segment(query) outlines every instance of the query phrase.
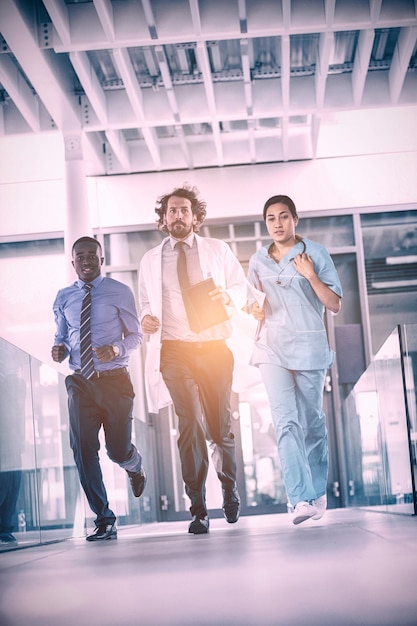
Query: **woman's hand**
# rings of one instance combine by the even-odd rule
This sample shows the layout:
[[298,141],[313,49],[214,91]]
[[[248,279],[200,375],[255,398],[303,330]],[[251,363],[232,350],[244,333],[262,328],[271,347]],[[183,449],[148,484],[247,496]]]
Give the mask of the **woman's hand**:
[[262,309],[256,301],[252,306],[251,314],[253,315],[256,320],[264,320],[265,316],[265,313],[263,307]]
[[315,275],[314,265],[313,261],[309,255],[305,253],[297,254],[294,259],[293,263],[295,268],[299,274],[305,278],[310,281]]
[[294,258],[294,266],[298,273],[308,280],[317,297],[323,305],[335,314],[339,313],[341,306],[341,298],[319,279],[314,269],[314,264],[310,256],[305,253],[299,254]]

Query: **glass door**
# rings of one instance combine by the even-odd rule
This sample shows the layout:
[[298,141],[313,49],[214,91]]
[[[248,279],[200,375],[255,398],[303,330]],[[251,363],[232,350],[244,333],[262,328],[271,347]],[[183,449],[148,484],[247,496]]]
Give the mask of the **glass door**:
[[343,408],[346,452],[351,489],[349,502],[350,506],[374,507],[388,512],[414,514],[415,486],[412,468],[414,464],[415,414],[416,403],[414,385],[415,375],[412,365],[411,353],[417,345],[415,325],[407,325],[402,331],[408,341],[407,350],[401,345],[400,327],[394,329],[376,355],[373,361],[362,375],[345,401]]

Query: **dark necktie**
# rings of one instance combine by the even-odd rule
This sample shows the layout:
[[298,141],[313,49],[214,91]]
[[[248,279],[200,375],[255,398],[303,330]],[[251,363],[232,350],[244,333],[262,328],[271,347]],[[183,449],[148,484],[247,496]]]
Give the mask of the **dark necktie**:
[[186,257],[184,247],[186,244],[183,242],[176,242],[175,247],[178,251],[177,266],[177,270],[180,287],[182,292],[190,286],[190,283],[187,270]]
[[80,348],[81,372],[84,377],[88,379],[92,376],[95,370],[94,369],[93,353],[91,341],[91,328],[90,324],[91,316],[91,293],[92,285],[87,283],[83,286],[86,292],[82,302],[80,325]]
[[200,328],[196,315],[186,291],[189,286],[190,288],[190,282],[187,270],[186,257],[184,248],[187,244],[183,242],[176,242],[175,247],[178,251],[177,266],[177,270],[179,282],[190,328],[195,332],[199,332]]

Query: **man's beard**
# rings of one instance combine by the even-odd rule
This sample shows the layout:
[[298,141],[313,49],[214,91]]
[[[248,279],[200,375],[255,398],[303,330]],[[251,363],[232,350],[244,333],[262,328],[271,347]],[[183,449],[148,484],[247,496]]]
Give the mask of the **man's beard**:
[[193,230],[192,226],[186,226],[182,221],[177,221],[169,226],[168,228],[170,235],[177,239],[185,239]]

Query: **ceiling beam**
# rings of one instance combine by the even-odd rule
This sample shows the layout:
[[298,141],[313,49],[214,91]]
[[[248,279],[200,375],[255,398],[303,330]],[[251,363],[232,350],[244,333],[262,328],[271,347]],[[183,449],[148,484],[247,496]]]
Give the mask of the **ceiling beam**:
[[52,21],[54,28],[60,39],[62,44],[67,47],[71,44],[71,40],[70,23],[68,9],[64,0],[42,0]]
[[282,5],[283,25],[285,30],[287,31],[290,29],[291,21],[291,0],[282,0]]
[[201,26],[201,20],[199,6],[199,0],[189,0],[190,11],[193,25],[193,30],[198,37],[200,36],[202,31]]
[[395,104],[398,102],[403,85],[413,52],[416,45],[417,35],[417,27],[404,27],[401,30],[399,35],[389,71],[389,82],[391,98],[392,103]]
[[370,12],[371,22],[374,23],[379,19],[383,0],[370,0]]
[[333,32],[328,32],[320,34],[318,57],[316,65],[315,78],[316,101],[316,105],[319,110],[323,107],[326,85],[330,60],[330,57],[334,47],[334,36]]
[[250,118],[253,114],[253,100],[252,95],[251,74],[249,54],[248,45],[248,40],[243,38],[240,42],[241,58],[242,63],[243,79],[247,114]]
[[331,27],[332,26],[334,22],[335,12],[335,8],[336,0],[325,0],[324,6],[326,26]]
[[247,15],[246,0],[238,0],[238,10],[239,22],[240,32],[245,35],[248,31],[247,19]]
[[358,107],[361,103],[369,67],[374,39],[375,37],[375,31],[372,29],[367,29],[360,32],[352,72],[352,83],[353,99],[354,105]]
[[[57,58],[53,51],[40,49],[37,34],[37,29],[29,24],[13,0],[0,0],[0,16],[1,32],[9,47],[27,76],[37,95],[47,110],[57,128],[64,132],[71,132],[78,131],[81,125],[80,114],[77,98],[68,93],[68,79],[63,70],[61,59]],[[23,95],[20,104],[24,105]]]
[[160,151],[158,145],[155,130],[145,126],[145,114],[143,106],[143,94],[139,84],[127,50],[118,48],[113,50],[113,56],[115,63],[123,81],[125,89],[134,113],[137,119],[138,125],[141,129],[143,136],[156,168],[158,171],[162,168]]
[[159,66],[160,73],[163,81],[166,93],[175,122],[178,123],[181,121],[180,118],[178,106],[170,71],[164,48],[158,45],[159,46],[155,46],[155,51],[157,59]]
[[149,32],[151,39],[155,40],[159,38],[157,32],[155,19],[150,0],[142,0],[142,5]]
[[121,130],[113,130],[107,129],[105,134],[113,152],[117,158],[121,166],[126,173],[131,173],[132,170],[130,157],[129,152],[129,148]]
[[216,105],[209,59],[207,49],[205,42],[197,42],[196,55],[199,68],[203,76],[205,93],[208,105],[210,119],[212,128],[213,138],[216,150],[217,160],[219,166],[223,165],[224,159],[220,127],[219,123],[216,117]]
[[290,35],[281,35],[281,77],[280,84],[281,82],[282,104],[284,113],[287,114],[290,106]]
[[39,101],[23,78],[17,67],[7,55],[0,55],[0,82],[3,86],[16,107],[33,132],[37,132],[41,131],[39,113]]
[[113,9],[112,5],[111,0],[93,0],[98,16],[104,32],[106,38],[111,41],[114,41],[115,37],[114,21],[113,14]]
[[86,52],[72,52],[68,55],[79,78],[90,104],[94,110],[101,126],[105,128],[108,121],[106,96],[104,91],[101,86],[97,76],[89,60]]

